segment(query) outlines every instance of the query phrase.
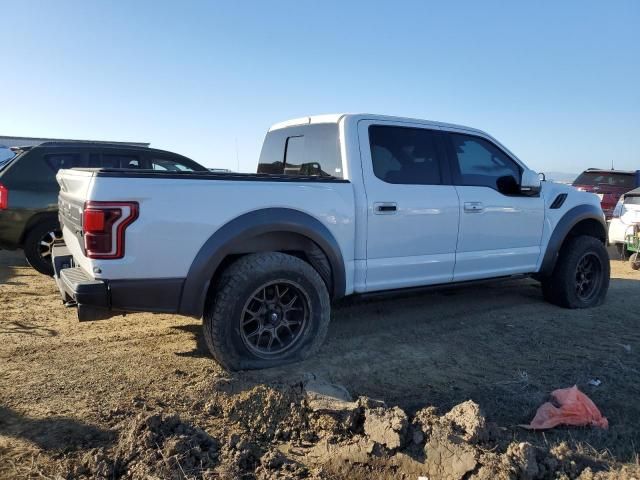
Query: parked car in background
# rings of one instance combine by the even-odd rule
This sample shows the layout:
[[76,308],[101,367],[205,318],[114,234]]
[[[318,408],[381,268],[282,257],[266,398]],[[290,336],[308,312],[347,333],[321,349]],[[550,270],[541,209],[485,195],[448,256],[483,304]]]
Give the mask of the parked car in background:
[[600,198],[602,209],[607,220],[611,219],[615,207],[622,194],[640,186],[640,171],[607,170],[590,168],[586,170],[575,179],[572,185],[579,190],[590,192],[597,194]]
[[174,153],[145,147],[89,142],[51,142],[32,147],[14,148],[15,156],[0,163],[0,249],[12,250],[22,248],[30,265],[41,273],[52,275],[51,250],[54,240],[62,238],[58,220],[58,186],[55,176],[59,169],[80,167],[89,168],[110,168],[176,172],[183,171],[208,171],[204,167],[185,157]]
[[372,115],[337,114],[302,118],[274,125],[265,138],[256,174],[112,171],[76,169],[58,172],[60,211],[64,240],[53,247],[55,277],[65,304],[77,307],[79,320],[97,320],[130,311],[172,312],[204,319],[204,341],[221,364],[230,369],[262,368],[299,360],[317,351],[328,329],[331,301],[349,295],[529,274],[541,281],[544,299],[567,308],[589,308],[603,303],[609,283],[605,220],[597,198],[568,186],[544,181],[490,135],[472,128],[420,120]]
[[609,243],[615,245],[622,258],[628,258],[629,254],[626,247],[628,236],[638,232],[640,225],[640,187],[621,196],[613,212],[608,231]]

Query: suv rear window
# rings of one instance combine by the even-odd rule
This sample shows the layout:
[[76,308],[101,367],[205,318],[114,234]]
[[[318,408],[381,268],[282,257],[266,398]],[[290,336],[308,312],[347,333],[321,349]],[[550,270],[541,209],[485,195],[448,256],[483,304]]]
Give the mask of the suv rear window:
[[605,185],[614,187],[627,188],[630,190],[635,187],[635,176],[632,174],[623,173],[593,172],[584,172],[576,178],[572,185],[577,185],[594,186]]
[[636,195],[626,196],[625,195],[624,204],[627,204],[640,205],[640,194]]
[[102,168],[115,168],[132,169],[136,169],[141,168],[140,161],[137,156],[120,154],[104,154],[102,157]]
[[2,171],[5,167],[9,165],[15,156],[16,156],[14,152],[8,149],[6,149],[0,148],[0,171]]
[[81,159],[79,154],[65,153],[61,153],[59,154],[50,154],[44,155],[44,159],[47,164],[52,170],[56,172],[61,169],[68,169],[81,166]]
[[160,171],[187,172],[191,172],[196,171],[192,167],[184,164],[175,160],[168,158],[151,158],[151,169]]

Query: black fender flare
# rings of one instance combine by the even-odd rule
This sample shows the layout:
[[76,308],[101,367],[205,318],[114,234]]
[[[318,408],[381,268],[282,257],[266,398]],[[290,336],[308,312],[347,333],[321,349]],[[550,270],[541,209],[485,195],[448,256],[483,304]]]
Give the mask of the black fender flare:
[[179,313],[196,317],[202,316],[210,284],[216,271],[226,256],[237,252],[235,246],[258,236],[271,233],[294,233],[307,238],[316,244],[326,256],[331,268],[331,297],[335,299],[345,296],[346,278],[344,261],[339,245],[329,229],[317,219],[301,211],[287,208],[266,208],[244,214],[230,221],[217,230],[202,246],[191,265],[183,285]]
[[560,250],[565,240],[573,228],[579,223],[585,220],[595,220],[602,227],[601,236],[605,243],[607,238],[607,226],[601,209],[595,205],[583,204],[572,208],[565,213],[557,223],[547,245],[546,251],[540,269],[539,275],[544,277],[552,274],[556,264]]

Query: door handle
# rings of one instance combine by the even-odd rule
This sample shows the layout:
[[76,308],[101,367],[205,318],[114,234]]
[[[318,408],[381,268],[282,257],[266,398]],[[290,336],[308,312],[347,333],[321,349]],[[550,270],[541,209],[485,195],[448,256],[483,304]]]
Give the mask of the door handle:
[[483,211],[484,209],[482,202],[465,202],[464,205],[464,210],[465,212],[474,213],[478,213]]
[[395,214],[397,211],[397,204],[394,202],[374,202],[374,208],[375,214]]

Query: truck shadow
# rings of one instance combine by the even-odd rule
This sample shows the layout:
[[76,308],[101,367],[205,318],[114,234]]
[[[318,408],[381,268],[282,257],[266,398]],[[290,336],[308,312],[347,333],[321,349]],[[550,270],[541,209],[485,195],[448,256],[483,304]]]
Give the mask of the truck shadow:
[[33,418],[27,417],[9,408],[0,406],[0,434],[29,441],[35,444],[43,450],[59,450],[69,451],[110,445],[115,439],[115,433],[111,431],[92,426],[70,418],[62,417]]
[[2,252],[0,255],[0,285],[12,285],[16,286],[25,284],[25,283],[17,279],[22,276],[26,276],[19,271],[24,267],[29,267],[22,255],[17,252]]
[[196,324],[183,325],[172,327],[173,329],[184,332],[189,333],[194,336],[195,344],[192,350],[183,352],[176,352],[176,356],[199,358],[211,358],[211,356],[205,342],[202,330],[202,326],[201,322]]

